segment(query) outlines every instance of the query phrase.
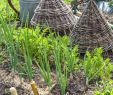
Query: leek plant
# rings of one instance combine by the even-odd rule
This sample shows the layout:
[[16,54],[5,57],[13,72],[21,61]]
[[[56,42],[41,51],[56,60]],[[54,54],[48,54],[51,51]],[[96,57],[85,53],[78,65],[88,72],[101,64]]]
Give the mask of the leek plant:
[[40,54],[39,58],[39,62],[40,63],[36,62],[40,70],[41,74],[45,81],[49,88],[51,85],[51,81],[52,83],[51,78],[51,71],[48,57],[48,44],[47,43],[45,44],[46,39],[42,39],[41,44],[39,50]]
[[62,72],[62,67],[63,69],[62,65],[62,61],[63,55],[62,56],[63,52],[62,54],[62,49],[60,44],[58,44],[57,40],[54,46],[54,52],[53,50],[54,54],[55,60],[54,58],[55,62],[56,70],[58,85],[59,84],[61,92],[61,95],[65,95],[65,91],[67,86],[67,67],[65,63],[64,65],[64,69]]
[[[14,27],[13,27],[4,20],[2,16],[1,16],[0,20],[2,23],[1,22],[2,31],[4,42],[6,46],[7,51],[9,58],[10,62],[10,66],[12,70],[16,70],[15,71],[20,69],[20,73],[21,72],[23,73],[21,69],[25,69],[24,70],[27,74],[30,80],[32,80],[33,76],[32,63],[32,56],[31,47],[29,45],[29,31],[27,30],[30,30],[26,28],[25,30],[24,28],[24,32],[21,28],[20,31],[21,31],[20,33],[22,33],[22,38],[23,36],[24,41],[21,42],[23,44],[20,44],[20,40],[21,38],[19,32],[17,31],[15,31]],[[18,57],[20,49],[21,47],[23,50],[23,54],[25,62],[25,64],[20,64],[20,61]],[[21,68],[17,68],[17,66],[21,66],[23,68],[19,69]],[[16,36],[16,41],[15,38],[15,34]]]
[[77,64],[79,60],[78,55],[78,48],[77,46],[73,47],[75,48],[69,47],[68,46],[70,42],[69,43],[69,38],[66,36],[62,37],[58,36],[54,41],[53,39],[53,45],[52,43],[53,47],[53,51],[54,59],[56,70],[57,79],[59,86],[61,90],[61,95],[64,95],[67,87],[68,81],[68,74],[69,74],[71,75],[77,68],[78,70],[78,66]]
[[2,16],[1,17],[0,19],[1,23],[2,31],[1,31],[3,35],[3,38],[5,42],[6,47],[9,57],[11,64],[10,65],[11,69],[16,70],[16,67],[18,63],[17,51],[18,47],[16,47],[14,42],[13,35],[14,29],[9,23],[8,25]]
[[25,66],[25,71],[26,71],[30,81],[33,79],[33,75],[32,62],[32,53],[30,49],[31,47],[29,45],[29,30],[28,29],[24,29],[26,30],[22,32],[25,32],[23,34],[24,38],[23,47],[24,54]]
[[78,47],[77,46],[73,48],[69,47],[71,48],[64,47],[63,49],[64,51],[65,61],[66,65],[67,63],[68,73],[71,73],[78,69],[78,68],[77,64],[79,60],[78,55]]

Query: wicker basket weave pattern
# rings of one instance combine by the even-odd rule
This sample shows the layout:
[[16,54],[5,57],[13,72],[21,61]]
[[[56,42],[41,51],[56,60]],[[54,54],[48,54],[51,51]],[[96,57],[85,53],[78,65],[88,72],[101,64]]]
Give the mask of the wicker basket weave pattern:
[[93,49],[98,47],[102,47],[104,51],[105,51],[109,50],[113,48],[113,33],[109,26],[107,24],[105,20],[102,16],[97,7],[94,1],[92,0],[90,0],[88,4],[86,9],[84,11],[76,26],[75,27],[74,31],[71,35],[71,39],[73,44],[75,45],[79,45],[79,52],[81,53],[85,53],[87,49],[88,50],[93,50]]
[[31,21],[31,24],[35,26],[39,23],[42,27],[44,26],[48,26],[52,29],[56,31],[62,31],[62,32],[67,30],[68,29],[67,33],[68,32],[71,32],[68,30],[72,30],[76,22],[75,16],[73,14],[70,8],[65,4],[64,3],[62,0],[41,0],[40,4],[38,5],[36,9],[33,17]]

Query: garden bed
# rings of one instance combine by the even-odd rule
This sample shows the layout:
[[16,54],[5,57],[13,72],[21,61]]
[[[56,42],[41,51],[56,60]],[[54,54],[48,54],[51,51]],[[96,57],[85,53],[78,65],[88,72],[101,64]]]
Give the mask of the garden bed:
[[[2,11],[0,8],[0,10],[2,14],[0,14],[0,47],[0,95],[11,95],[10,90],[11,87],[15,87],[18,93],[18,95],[33,95],[33,92],[30,84],[33,79],[36,83],[37,87],[37,89],[40,95],[103,95],[113,95],[113,67],[112,62],[111,62],[113,58],[112,53],[111,51],[104,53],[103,52],[102,48],[97,48],[92,51],[88,51],[82,55],[78,53],[78,46],[71,46],[70,37],[66,35],[64,36],[54,35],[54,33],[50,31],[51,33],[45,36],[46,32],[48,32],[48,28],[45,28],[43,31],[38,25],[36,29],[33,28],[21,27],[19,22],[17,26],[18,27],[16,30],[16,19],[14,19],[15,15],[11,10],[9,14],[6,13],[10,10],[10,9],[6,11],[6,7],[2,6]],[[104,15],[108,22],[112,23],[113,24],[112,20],[113,16],[109,15]],[[7,3],[4,0],[3,5]],[[70,0],[68,1],[66,2],[70,2]],[[105,54],[105,56],[102,55]]]
[[[17,89],[18,95],[33,95],[33,93],[31,87],[29,83],[29,80],[25,78],[20,78],[19,74],[8,70],[8,68],[6,67],[8,63],[3,63],[5,64],[0,65],[0,89],[1,95],[10,95],[10,90],[9,92],[10,87],[15,87]],[[83,72],[78,72],[77,74],[73,74],[72,77],[74,78],[69,78],[68,81],[68,85],[66,91],[66,95],[93,95],[93,91],[95,90],[96,86],[93,82],[92,84],[87,86],[85,83],[85,80]],[[53,86],[49,92],[49,89],[45,83],[38,70],[37,69],[34,77],[34,79],[38,86],[38,90],[40,95],[60,95],[60,89],[57,83],[56,82],[56,77],[55,79],[56,75],[54,73],[52,74],[53,78],[52,82]]]

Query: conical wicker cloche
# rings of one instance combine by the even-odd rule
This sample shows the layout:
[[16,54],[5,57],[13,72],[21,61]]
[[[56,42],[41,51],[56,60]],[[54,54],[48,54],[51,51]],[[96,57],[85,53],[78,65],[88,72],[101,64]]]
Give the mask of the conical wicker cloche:
[[42,27],[45,26],[49,27],[53,30],[59,32],[59,34],[69,34],[70,32],[73,28],[76,22],[75,16],[73,14],[71,10],[63,1],[64,0],[41,0],[35,11],[34,15],[31,21],[31,24],[35,26],[39,23]]
[[104,51],[107,51],[112,49],[113,47],[113,33],[109,26],[108,26],[106,21],[105,20],[102,16],[97,7],[94,1],[95,0],[89,0],[88,4],[82,15],[77,23],[75,27],[74,32],[72,32],[70,37],[73,45],[78,45],[79,49],[80,54],[81,53],[85,53],[87,49],[88,51],[93,50],[93,49],[98,47],[102,47]]

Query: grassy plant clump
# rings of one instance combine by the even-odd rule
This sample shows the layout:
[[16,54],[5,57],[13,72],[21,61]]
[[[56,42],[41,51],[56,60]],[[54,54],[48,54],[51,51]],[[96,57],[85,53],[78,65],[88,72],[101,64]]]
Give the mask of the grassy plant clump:
[[15,45],[13,37],[14,27],[12,27],[12,26],[7,24],[3,17],[1,15],[0,22],[1,20],[2,32],[1,30],[2,37],[2,43],[3,41],[6,46],[7,52],[8,53],[11,64],[10,65],[11,69],[16,70],[16,66],[18,63],[17,50],[18,49],[17,45]]
[[[2,39],[3,37],[2,41],[5,45],[6,47],[6,51],[7,51],[10,63],[9,65],[11,70],[15,71],[19,71],[20,70],[20,72],[23,73],[22,71],[23,71],[22,69],[23,68],[25,72],[26,70],[26,73],[28,76],[30,80],[31,80],[33,76],[32,71],[32,59],[31,55],[32,57],[32,52],[30,50],[29,43],[29,39],[28,41],[29,37],[28,31],[26,28],[26,32],[24,29],[22,36],[23,34],[24,42],[23,41],[21,45],[20,42],[20,37],[18,36],[20,36],[18,31],[15,31],[15,27],[11,26],[11,25],[6,23],[5,19],[1,16],[0,20],[1,22],[2,32],[1,30]],[[23,50],[23,55],[22,55],[25,60],[25,64],[20,64],[21,60],[20,58],[19,60],[19,51],[21,47]],[[15,41],[15,34],[15,33],[19,35],[16,36],[17,37]],[[21,66],[22,68],[20,69],[19,68],[20,67],[16,68],[18,67],[16,66]]]
[[28,30],[29,31],[28,29],[25,33],[24,31],[24,39],[25,37],[24,41],[25,40],[23,44],[24,56],[25,64],[25,68],[27,72],[27,74],[29,78],[30,82],[33,78],[33,74],[32,65],[32,53],[29,46],[29,36],[28,32],[29,34]]
[[88,83],[93,80],[95,79],[99,80],[97,79],[105,80],[109,80],[111,76],[111,72],[113,69],[113,68],[112,64],[111,64],[109,59],[103,59],[102,54],[103,52],[101,48],[96,48],[98,49],[95,49],[93,54],[91,54],[87,51],[85,56],[83,64],[83,68],[85,73],[86,78],[86,82]]
[[64,95],[65,93],[65,92],[67,85],[67,67],[68,66],[64,65],[64,69],[62,72],[62,57],[63,57],[62,53],[63,55],[62,50],[60,43],[59,45],[58,42],[56,42],[54,48],[54,52],[55,60],[54,58],[55,62],[56,70],[58,85],[59,84],[61,92],[61,95]]
[[69,47],[68,49],[68,47],[64,47],[63,49],[65,60],[66,66],[67,64],[68,73],[73,73],[76,69],[77,71],[78,67],[77,64],[79,60],[78,53],[78,47],[76,46],[73,48]]
[[68,76],[71,72],[72,74],[77,68],[78,70],[77,64],[79,60],[78,55],[78,48],[77,46],[73,48],[72,47],[68,47],[70,43],[69,38],[66,36],[62,37],[58,36],[56,38],[52,38],[52,47],[53,45],[52,50],[54,58],[55,67],[56,69],[57,81],[61,91],[61,95],[64,95],[67,87],[68,81]]
[[41,48],[40,47],[40,51],[39,64],[37,61],[37,64],[41,73],[41,74],[45,81],[48,86],[51,87],[51,81],[52,83],[51,76],[51,71],[49,62],[48,57],[48,53],[46,47],[44,48],[45,47]]

